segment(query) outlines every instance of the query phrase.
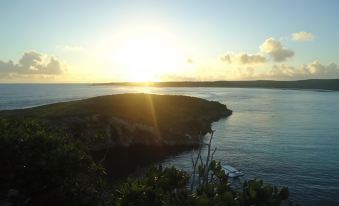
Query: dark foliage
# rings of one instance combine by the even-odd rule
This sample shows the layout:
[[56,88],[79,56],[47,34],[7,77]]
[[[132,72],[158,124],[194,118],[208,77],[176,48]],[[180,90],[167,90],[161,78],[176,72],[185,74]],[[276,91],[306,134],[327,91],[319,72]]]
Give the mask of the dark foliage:
[[117,94],[90,98],[81,100],[51,104],[32,108],[14,110],[0,111],[0,117],[11,119],[26,118],[33,118],[45,121],[52,128],[68,130],[67,134],[78,140],[86,141],[88,146],[92,146],[92,150],[99,150],[109,147],[118,147],[135,145],[154,146],[196,146],[200,144],[201,139],[197,138],[199,133],[205,134],[211,131],[211,123],[227,116],[231,115],[232,111],[228,109],[226,105],[216,102],[193,97],[173,95],[137,94]]
[[48,130],[41,122],[34,120],[11,121],[0,119],[0,183],[0,191],[8,202],[16,203],[18,205],[96,205],[100,203],[103,183],[101,176],[104,170],[96,164],[86,150],[86,146],[79,142],[69,141],[70,139],[62,133]]
[[231,188],[227,176],[221,168],[220,164],[213,160],[210,165],[210,174],[214,176],[205,184],[197,187],[195,190],[191,191],[187,186],[189,182],[189,177],[187,173],[173,167],[164,169],[161,167],[158,168],[152,167],[143,178],[129,178],[128,181],[120,185],[113,196],[112,205],[123,206],[150,205],[154,206],[167,205],[172,205],[217,206],[221,205],[236,206],[249,206],[253,205],[268,206],[279,206],[284,200],[286,204],[293,205],[288,199],[288,189],[284,187],[280,189],[276,187],[266,184],[259,180],[251,180],[245,182],[241,191],[236,191]]
[[13,120],[0,119],[0,204],[17,205],[116,205],[121,206],[130,205],[216,205],[247,206],[251,205],[278,206],[284,201],[288,204],[288,189],[274,187],[257,180],[246,181],[241,191],[232,189],[228,181],[228,177],[222,169],[220,163],[213,160],[213,154],[207,164],[197,165],[199,183],[190,189],[190,175],[173,167],[169,168],[153,167],[141,178],[130,178],[118,186],[114,193],[105,183],[107,181],[103,178],[105,171],[93,158],[86,143],[69,137],[63,132],[47,127],[43,122],[31,119]]
[[211,149],[213,136],[214,132],[212,130],[208,143],[205,143],[207,147],[207,152],[206,157],[202,157],[201,148],[196,158],[192,158],[192,165],[193,169],[191,181],[188,174],[173,167],[163,169],[160,165],[159,169],[154,167],[149,170],[143,178],[135,179],[130,178],[127,182],[122,184],[116,191],[113,197],[112,205],[120,206],[143,205],[154,205],[152,206],[169,205],[216,206],[222,205],[235,206],[279,206],[283,202],[293,205],[288,199],[289,193],[286,187],[279,189],[268,184],[265,184],[261,181],[255,180],[245,181],[241,191],[232,189],[228,181],[228,176],[222,168],[221,164],[213,159],[216,148],[213,150]]

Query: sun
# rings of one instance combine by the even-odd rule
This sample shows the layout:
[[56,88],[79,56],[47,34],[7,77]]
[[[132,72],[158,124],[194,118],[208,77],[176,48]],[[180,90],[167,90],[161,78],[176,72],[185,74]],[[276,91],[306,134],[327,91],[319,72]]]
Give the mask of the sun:
[[161,76],[175,72],[181,68],[182,64],[187,60],[180,50],[172,43],[161,36],[157,35],[148,34],[146,35],[141,35],[128,38],[120,42],[119,46],[115,49],[113,57],[115,62],[117,62],[120,66],[124,68],[127,77],[126,81],[137,82],[144,82],[159,81],[161,80]]

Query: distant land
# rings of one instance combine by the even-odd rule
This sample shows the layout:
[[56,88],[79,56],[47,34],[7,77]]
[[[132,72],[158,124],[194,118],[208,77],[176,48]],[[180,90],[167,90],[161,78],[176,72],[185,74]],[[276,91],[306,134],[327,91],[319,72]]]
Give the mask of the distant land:
[[311,89],[328,90],[339,91],[339,79],[310,79],[306,80],[284,81],[266,80],[244,81],[182,81],[160,82],[118,82],[93,84],[96,85],[105,85],[128,86],[141,86],[164,87],[220,87],[243,88],[268,88],[291,89]]

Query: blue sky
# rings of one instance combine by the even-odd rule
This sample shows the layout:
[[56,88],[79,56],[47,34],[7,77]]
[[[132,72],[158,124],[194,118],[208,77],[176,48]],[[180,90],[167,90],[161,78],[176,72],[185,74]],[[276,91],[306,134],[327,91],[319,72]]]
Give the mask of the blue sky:
[[[205,80],[224,79],[266,79],[325,78],[338,74],[339,52],[339,29],[338,25],[339,13],[339,1],[333,0],[318,1],[314,0],[266,1],[193,1],[188,0],[166,1],[78,1],[73,0],[45,1],[13,1],[1,1],[0,12],[1,37],[0,42],[0,81],[5,82],[34,82],[123,81],[129,81],[128,77],[131,72],[150,73],[154,76],[168,80],[172,78]],[[173,64],[174,70],[157,68],[149,68],[154,65],[161,66],[163,62],[159,61],[159,65],[141,61],[146,70],[132,69],[129,63],[110,61],[110,51],[115,50],[114,54],[120,53],[117,45],[134,38],[133,42],[148,41],[152,48],[157,49],[156,42],[147,39],[147,35],[161,39],[165,46],[159,51],[151,51],[146,48],[137,50],[142,53],[157,54],[157,53],[172,54],[172,47],[182,52],[184,57],[192,60],[193,65]],[[272,61],[272,54],[259,48],[268,38],[273,38],[281,44],[283,48],[294,52],[282,61]],[[261,55],[267,59],[264,63],[254,65],[238,61],[244,55]],[[40,55],[39,64],[34,71],[29,71],[18,61],[26,55],[27,59],[33,59]],[[306,40],[293,40],[291,35],[302,31],[312,36]],[[55,75],[47,65],[53,57],[59,64],[55,70],[60,69]],[[232,62],[217,62],[225,54],[231,54]],[[281,69],[276,73],[270,71],[273,67]],[[252,71],[243,77],[239,72]],[[310,70],[307,74],[300,71],[304,68]],[[324,69],[319,73],[311,71],[319,69]],[[39,73],[38,69],[47,70]],[[293,69],[288,72],[285,67]],[[38,55],[29,54],[33,52],[40,54]],[[128,51],[134,52],[132,47]],[[151,59],[146,56],[142,59]],[[284,75],[278,76],[281,71]],[[207,69],[209,74],[204,73]],[[12,61],[13,65],[8,64]]]

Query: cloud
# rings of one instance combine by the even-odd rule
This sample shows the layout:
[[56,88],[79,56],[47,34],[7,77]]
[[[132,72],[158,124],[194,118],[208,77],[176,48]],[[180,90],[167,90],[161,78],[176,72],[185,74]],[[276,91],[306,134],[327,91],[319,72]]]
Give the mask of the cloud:
[[30,52],[25,52],[16,65],[13,61],[6,62],[0,60],[0,77],[4,77],[14,75],[18,76],[19,75],[58,75],[62,74],[65,68],[63,64],[55,57],[33,51],[28,51]]
[[315,61],[308,65],[304,65],[301,70],[302,70],[304,74],[311,76],[315,76],[323,78],[330,78],[339,77],[339,67],[337,64],[333,63],[330,64],[326,66],[327,65],[322,65],[319,61]]
[[315,61],[311,63],[306,65],[302,65],[301,67],[297,68],[283,64],[279,65],[274,65],[271,70],[266,73],[260,74],[259,77],[263,77],[267,79],[297,79],[318,78],[339,78],[339,65],[332,63],[328,65],[322,65],[319,61]]
[[292,40],[297,41],[310,41],[314,40],[315,37],[314,36],[312,33],[301,31],[302,32],[297,32],[292,34]]
[[229,53],[224,55],[220,58],[221,60],[230,64],[246,65],[250,65],[261,64],[266,62],[266,58],[263,56],[259,54],[254,54],[254,55],[242,53],[236,54],[231,54]]
[[281,62],[285,61],[289,58],[293,57],[294,55],[294,51],[287,49],[282,46],[281,42],[273,38],[269,38],[264,41],[264,43],[260,46],[260,50],[265,53],[272,57],[275,62]]

